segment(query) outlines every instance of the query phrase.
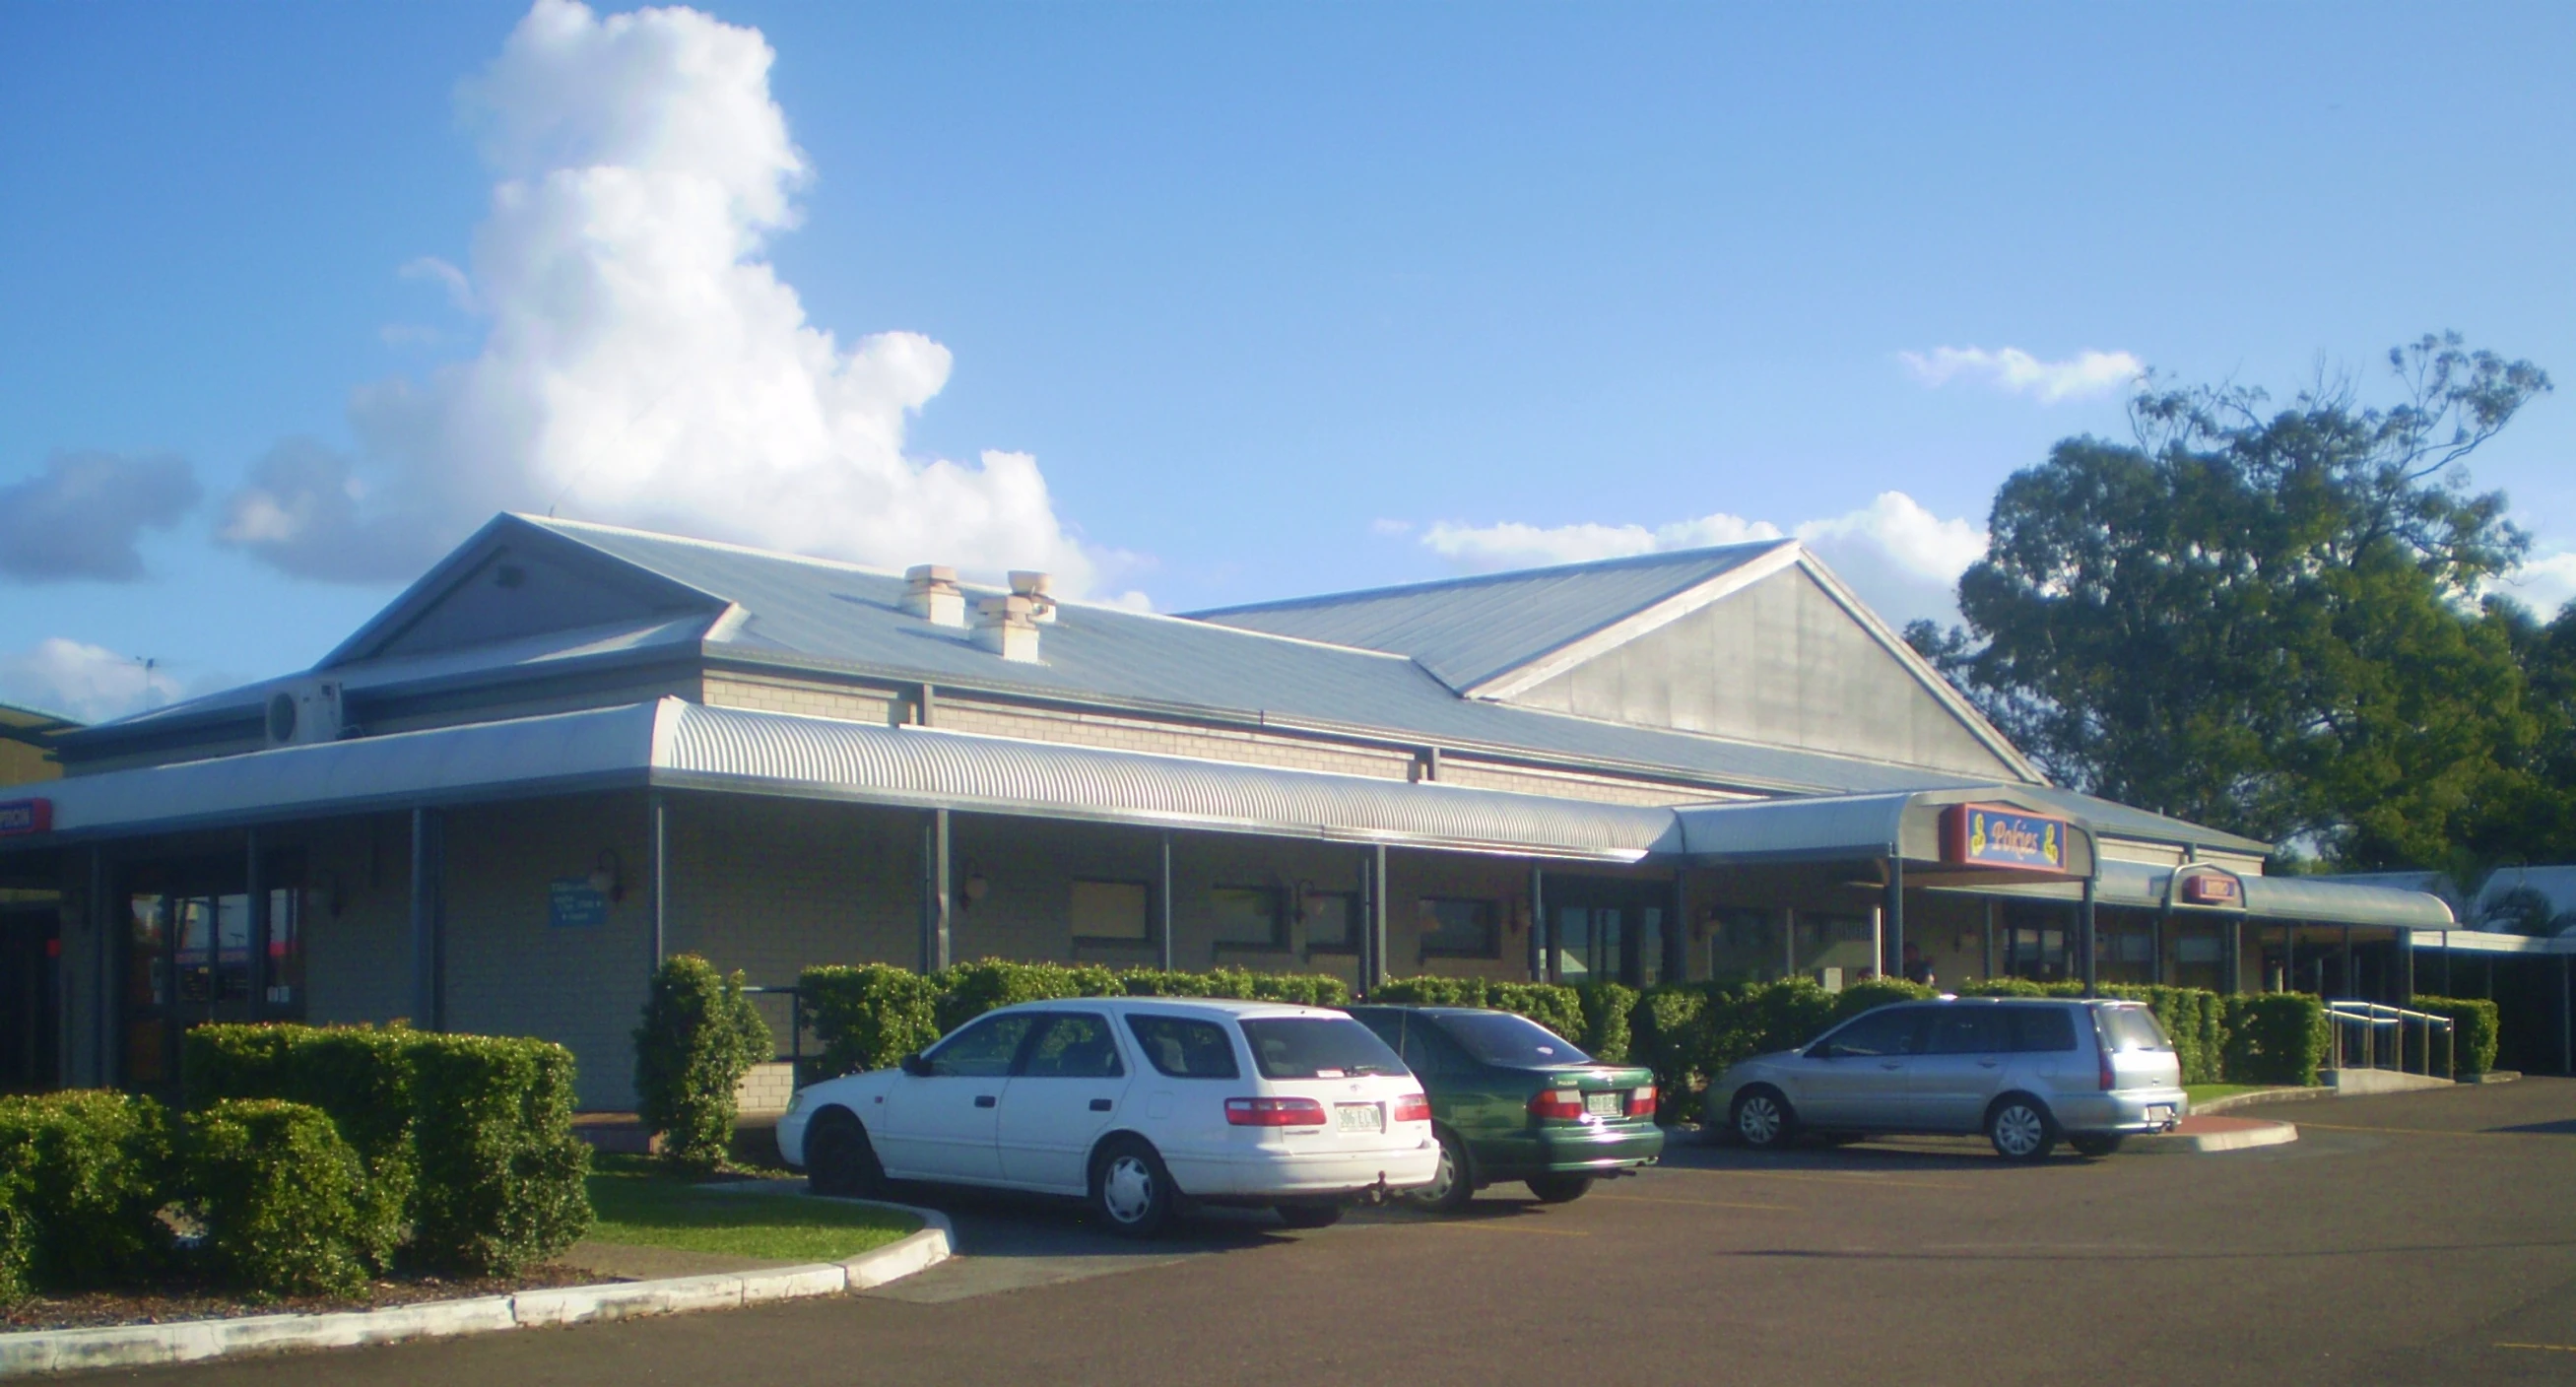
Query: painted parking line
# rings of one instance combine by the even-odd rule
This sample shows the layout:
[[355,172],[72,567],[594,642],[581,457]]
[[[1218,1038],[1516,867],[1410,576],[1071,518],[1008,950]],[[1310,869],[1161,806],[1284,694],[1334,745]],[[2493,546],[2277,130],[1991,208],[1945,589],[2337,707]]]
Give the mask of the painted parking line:
[[2507,1342],[2497,1342],[2493,1346],[2501,1349],[2505,1349],[2576,1353],[2576,1345],[2531,1343]]
[[1766,1179],[1834,1185],[1843,1188],[1870,1189],[1917,1189],[1953,1192],[1970,1192],[1973,1187],[1961,1184],[1901,1180],[1862,1174],[1850,1175],[1815,1174],[1731,1169],[1666,1167],[1674,1173]]
[[1594,1202],[1630,1202],[1746,1210],[1789,1212],[1806,1212],[1805,1206],[1790,1206],[1776,1204],[1645,1195],[1605,1195],[1594,1195]]
[[1589,1231],[1525,1226],[1518,1223],[1479,1219],[1475,1220],[1433,1222],[1429,1221],[1410,1225],[1414,1227],[1485,1231],[1546,1236],[1575,1237],[1590,1237]]

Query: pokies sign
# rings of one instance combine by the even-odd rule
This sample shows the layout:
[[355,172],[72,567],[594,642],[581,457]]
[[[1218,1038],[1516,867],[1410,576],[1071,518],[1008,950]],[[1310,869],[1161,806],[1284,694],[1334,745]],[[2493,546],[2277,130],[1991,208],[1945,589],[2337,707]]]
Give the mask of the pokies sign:
[[52,808],[50,800],[39,798],[7,801],[0,801],[0,838],[50,833],[52,825]]
[[2233,876],[2210,873],[2200,873],[2184,877],[2181,883],[2181,898],[2185,904],[2233,907],[2242,904],[2240,883]]
[[2067,871],[2068,828],[2065,820],[1996,806],[1965,804],[1950,806],[1942,815],[1942,856],[1945,863],[2050,872]]

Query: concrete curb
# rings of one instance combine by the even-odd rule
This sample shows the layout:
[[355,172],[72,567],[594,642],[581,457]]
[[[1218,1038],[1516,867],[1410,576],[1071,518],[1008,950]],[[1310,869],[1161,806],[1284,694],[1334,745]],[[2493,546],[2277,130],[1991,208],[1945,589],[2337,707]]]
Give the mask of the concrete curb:
[[2211,1154],[2292,1143],[2299,1139],[2296,1126],[2283,1122],[2268,1122],[2260,1125],[2237,1130],[2191,1134],[2177,1133],[2132,1138],[2122,1149],[2126,1153],[2145,1155]]
[[2241,1108],[2279,1103],[2329,1099],[2336,1096],[2335,1090],[2326,1086],[2302,1087],[2270,1087],[2212,1099],[2204,1103],[2193,1104],[2190,1109],[2191,1115],[2213,1115]]
[[720,1309],[870,1289],[935,1265],[954,1255],[953,1225],[937,1211],[874,1201],[849,1201],[898,1210],[921,1219],[923,1229],[896,1242],[842,1261],[756,1271],[548,1289],[498,1296],[353,1312],[273,1315],[176,1323],[0,1334],[0,1378],[37,1373],[192,1362],[232,1355],[354,1346]]

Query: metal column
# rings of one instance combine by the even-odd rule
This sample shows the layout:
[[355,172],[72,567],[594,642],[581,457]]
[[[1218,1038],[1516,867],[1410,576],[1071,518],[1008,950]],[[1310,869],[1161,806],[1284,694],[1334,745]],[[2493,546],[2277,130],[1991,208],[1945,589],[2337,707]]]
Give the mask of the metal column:
[[2360,991],[2355,982],[2351,925],[2342,926],[2341,938],[2340,984],[2345,998],[2360,999]]
[[1982,901],[1982,978],[1991,979],[1996,976],[1995,931],[1997,921],[1998,905],[1994,898],[1988,897]]
[[255,1019],[263,1014],[271,981],[269,977],[271,923],[269,901],[262,861],[263,852],[258,828],[245,828],[245,889],[250,937],[250,990],[251,1014]]
[[1785,906],[1782,910],[1783,958],[1783,978],[1798,976],[1796,947],[1797,912],[1795,906]]
[[2084,995],[2089,998],[2098,995],[2098,958],[2097,879],[2089,874],[2083,882],[2080,910],[2080,929],[2082,950]]
[[1544,982],[1547,959],[1546,942],[1545,875],[1543,866],[1534,862],[1530,869],[1529,895],[1530,901],[1530,919],[1528,945],[1528,966],[1532,982]]
[[1388,905],[1387,897],[1388,879],[1387,848],[1382,844],[1372,847],[1370,862],[1371,887],[1368,904],[1367,984],[1371,993],[1388,978],[1387,945]]
[[1884,936],[1879,963],[1880,976],[1902,978],[1904,974],[1902,957],[1905,943],[1904,890],[1904,863],[1901,856],[1892,855],[1886,860],[1887,872],[1884,901]]
[[2167,981],[2165,960],[2174,908],[2172,896],[2172,887],[2169,883],[2165,899],[2154,924],[2150,978],[2149,982],[2154,985],[2164,985]]
[[2231,917],[2226,924],[2228,946],[2226,983],[2229,994],[2241,994],[2245,992],[2242,975],[2244,923],[2242,917]]
[[668,933],[668,806],[666,797],[658,791],[649,796],[648,850],[650,859],[651,923],[652,965],[656,974],[667,955]]
[[2393,935],[2397,959],[2395,982],[2399,992],[2395,1005],[2402,1007],[2411,1007],[2416,995],[2413,938],[2413,930],[2399,928]]
[[1158,967],[1167,972],[1175,970],[1175,946],[1173,922],[1173,838],[1169,829],[1159,833],[1159,870],[1157,896],[1157,947]]
[[110,1087],[116,1082],[110,1040],[112,1030],[109,1012],[111,1000],[116,994],[110,982],[118,951],[114,927],[117,917],[108,900],[109,876],[104,849],[93,848],[90,853],[89,913],[93,927],[91,933],[96,954],[93,971],[92,1024],[93,1068],[89,1077],[92,1087]]
[[1688,952],[1690,909],[1687,868],[1676,868],[1670,913],[1665,921],[1658,981],[1668,983],[1686,980],[1689,971]]
[[943,808],[930,811],[924,822],[920,969],[924,974],[947,969],[951,960],[951,836],[950,811]]
[[443,1028],[441,1009],[441,855],[439,811],[426,807],[416,807],[411,814],[410,872],[411,996],[413,1026],[434,1032]]

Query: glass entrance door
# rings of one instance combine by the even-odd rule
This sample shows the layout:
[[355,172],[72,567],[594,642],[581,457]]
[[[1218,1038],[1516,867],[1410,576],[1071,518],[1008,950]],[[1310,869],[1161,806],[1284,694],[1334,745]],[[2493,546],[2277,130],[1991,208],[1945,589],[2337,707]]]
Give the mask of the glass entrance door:
[[128,896],[124,994],[122,1081],[129,1088],[158,1089],[176,1082],[179,1038],[189,1028],[204,1023],[296,1019],[302,1015],[301,891],[289,888],[270,890],[266,947],[263,952],[249,894],[239,891],[132,892]]
[[1667,883],[1551,877],[1546,884],[1550,930],[1547,958],[1551,980],[1569,984],[1610,980],[1637,987],[1651,986],[1662,978],[1673,941],[1666,939],[1673,888]]

